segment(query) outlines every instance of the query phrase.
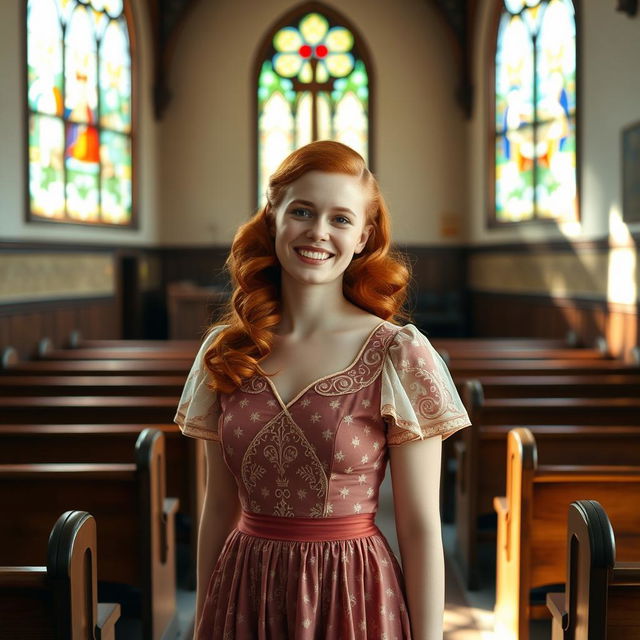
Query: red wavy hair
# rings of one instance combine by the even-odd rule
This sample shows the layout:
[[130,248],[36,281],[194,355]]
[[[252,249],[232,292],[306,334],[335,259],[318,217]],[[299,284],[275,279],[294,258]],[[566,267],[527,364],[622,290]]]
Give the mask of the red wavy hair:
[[367,223],[373,224],[373,230],[362,252],[354,257],[343,277],[343,293],[349,301],[384,320],[394,320],[407,317],[403,310],[410,274],[407,258],[391,249],[390,216],[376,179],[366,166],[363,158],[350,147],[335,141],[316,141],[293,151],[271,176],[267,191],[267,203],[247,222],[240,226],[234,238],[226,265],[231,277],[233,293],[226,311],[218,324],[227,324],[217,335],[205,354],[205,362],[213,377],[212,388],[228,393],[256,374],[265,375],[258,362],[272,351],[273,329],[280,321],[280,267],[269,225],[271,211],[281,204],[288,186],[309,171],[315,170],[359,177],[370,195],[367,211]]

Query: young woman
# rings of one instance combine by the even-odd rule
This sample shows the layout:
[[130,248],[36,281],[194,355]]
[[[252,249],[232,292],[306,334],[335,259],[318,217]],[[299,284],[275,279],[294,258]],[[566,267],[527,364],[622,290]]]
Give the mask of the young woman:
[[[285,639],[388,639],[441,640],[444,602],[444,570],[439,507],[441,440],[470,423],[446,366],[425,337],[411,324],[397,325],[410,275],[403,261],[390,252],[389,215],[377,183],[359,154],[341,143],[321,140],[294,151],[270,178],[267,205],[237,231],[228,262],[234,290],[226,320],[209,330],[188,377],[175,420],[185,435],[206,439],[207,474],[206,494],[199,531],[196,638],[216,640]],[[373,521],[386,462],[390,460],[396,525],[403,569]]]

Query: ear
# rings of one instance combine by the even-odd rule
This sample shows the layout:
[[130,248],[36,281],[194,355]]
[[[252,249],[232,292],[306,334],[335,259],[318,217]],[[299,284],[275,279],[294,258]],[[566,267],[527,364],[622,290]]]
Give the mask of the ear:
[[366,224],[363,229],[359,240],[356,246],[355,253],[358,254],[362,252],[365,247],[367,242],[373,231],[373,224]]

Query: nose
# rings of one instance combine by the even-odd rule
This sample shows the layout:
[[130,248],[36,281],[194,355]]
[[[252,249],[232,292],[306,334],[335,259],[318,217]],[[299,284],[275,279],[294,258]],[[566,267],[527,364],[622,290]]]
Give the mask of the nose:
[[313,240],[326,240],[328,237],[328,228],[327,223],[322,216],[318,216],[312,220],[308,228],[306,233],[307,237]]

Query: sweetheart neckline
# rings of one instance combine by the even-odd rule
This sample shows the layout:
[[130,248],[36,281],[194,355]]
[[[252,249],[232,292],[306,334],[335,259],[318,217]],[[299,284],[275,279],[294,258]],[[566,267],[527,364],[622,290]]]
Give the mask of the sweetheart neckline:
[[320,382],[347,372],[353,368],[357,364],[366,348],[379,329],[388,322],[384,319],[374,327],[368,334],[356,356],[348,366],[340,370],[320,377],[314,380],[293,396],[291,400],[285,403],[280,394],[275,384],[268,375],[258,374],[262,379],[266,381],[276,399],[284,410],[288,412],[291,407],[299,400],[314,386]]

